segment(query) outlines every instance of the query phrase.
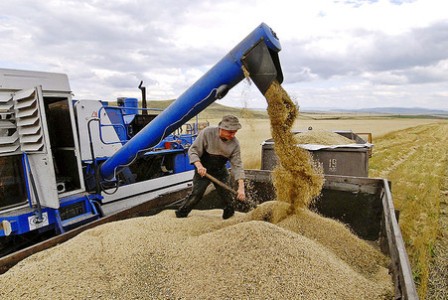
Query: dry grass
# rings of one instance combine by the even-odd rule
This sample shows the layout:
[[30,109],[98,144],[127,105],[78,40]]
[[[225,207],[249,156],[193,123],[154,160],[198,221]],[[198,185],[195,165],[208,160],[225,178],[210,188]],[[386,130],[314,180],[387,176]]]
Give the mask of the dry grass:
[[[430,264],[435,254],[434,250],[438,237],[446,241],[447,236],[443,237],[441,218],[441,206],[446,196],[446,181],[448,162],[448,154],[446,146],[448,142],[448,122],[424,125],[393,132],[376,139],[374,154],[370,161],[370,177],[388,178],[392,183],[392,192],[395,206],[400,212],[399,224],[405,241],[420,299],[426,299],[428,295],[428,285],[430,278]],[[447,285],[445,280],[445,291]]]
[[428,299],[448,299],[448,282],[447,278],[448,270],[448,168],[446,168],[444,183],[443,183],[441,191],[440,216],[439,221],[440,226],[439,230],[439,234],[434,246],[434,251],[433,258],[431,262],[428,287]]

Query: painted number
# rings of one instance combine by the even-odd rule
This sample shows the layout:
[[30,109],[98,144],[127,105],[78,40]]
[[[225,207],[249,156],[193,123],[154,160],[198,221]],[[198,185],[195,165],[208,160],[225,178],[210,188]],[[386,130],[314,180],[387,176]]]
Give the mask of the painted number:
[[328,166],[329,172],[336,172],[337,168],[337,159],[331,159],[329,160],[329,164]]

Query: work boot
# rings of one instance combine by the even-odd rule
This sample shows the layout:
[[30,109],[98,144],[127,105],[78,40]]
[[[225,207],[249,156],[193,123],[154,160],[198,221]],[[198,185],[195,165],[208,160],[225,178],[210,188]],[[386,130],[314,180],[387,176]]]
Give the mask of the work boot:
[[223,219],[227,219],[233,216],[235,212],[234,208],[230,206],[226,206],[223,211],[222,219],[223,217]]
[[180,210],[176,210],[175,213],[177,218],[186,218],[188,216],[188,212],[187,212]]

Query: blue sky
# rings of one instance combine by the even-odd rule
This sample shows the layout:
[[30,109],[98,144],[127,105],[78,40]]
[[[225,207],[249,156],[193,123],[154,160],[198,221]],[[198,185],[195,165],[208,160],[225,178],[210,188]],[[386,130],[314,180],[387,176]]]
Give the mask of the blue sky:
[[[147,97],[151,100],[173,99],[181,94],[234,47],[241,40],[263,21],[277,33],[283,48],[279,55],[284,75],[283,87],[302,108],[315,108],[422,107],[448,110],[448,17],[443,0],[377,0],[312,0],[266,0],[222,1],[188,0],[107,1],[91,0],[56,1],[10,0],[0,2],[0,32],[2,43],[0,50],[0,67],[66,73],[69,77],[75,98],[111,100],[124,96],[140,97],[139,83],[142,79],[147,88]],[[243,81],[230,91],[226,97],[218,102],[225,105],[245,107],[266,107],[266,102],[255,86]]]

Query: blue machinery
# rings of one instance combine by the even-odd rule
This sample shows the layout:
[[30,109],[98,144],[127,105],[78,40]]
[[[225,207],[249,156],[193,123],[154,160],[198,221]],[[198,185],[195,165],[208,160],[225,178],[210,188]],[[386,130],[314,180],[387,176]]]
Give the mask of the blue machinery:
[[[68,82],[61,89],[57,85],[62,82],[60,76],[55,79],[47,73],[36,74],[30,71],[0,70],[0,167],[2,171],[0,175],[0,256],[15,249],[21,239],[38,241],[40,237],[62,233],[68,230],[102,217],[104,205],[110,202],[131,203],[131,199],[144,198],[146,194],[163,188],[191,178],[186,150],[193,141],[197,130],[180,135],[174,132],[216,100],[224,97],[229,90],[245,78],[244,68],[263,95],[274,79],[281,83],[283,79],[278,56],[281,46],[274,32],[267,25],[262,23],[166,109],[156,116],[147,115],[144,102],[143,113],[139,114],[136,99],[129,99],[115,108],[102,101],[71,101],[71,92]],[[115,136],[118,143],[116,148],[108,144],[106,134],[96,132],[101,129]],[[30,150],[23,150],[28,142],[42,143]],[[10,81],[15,75],[20,85]],[[67,97],[53,91],[66,91]],[[29,133],[35,134],[27,138],[18,139]],[[37,124],[33,131],[29,127],[30,123]],[[110,123],[102,124],[104,116]],[[89,111],[88,105],[98,105]],[[135,124],[140,119],[144,119],[143,124]],[[173,175],[164,180],[158,177]],[[109,195],[110,190],[118,191],[113,195]],[[29,108],[23,105],[29,102]],[[19,124],[23,118],[23,127]]]

